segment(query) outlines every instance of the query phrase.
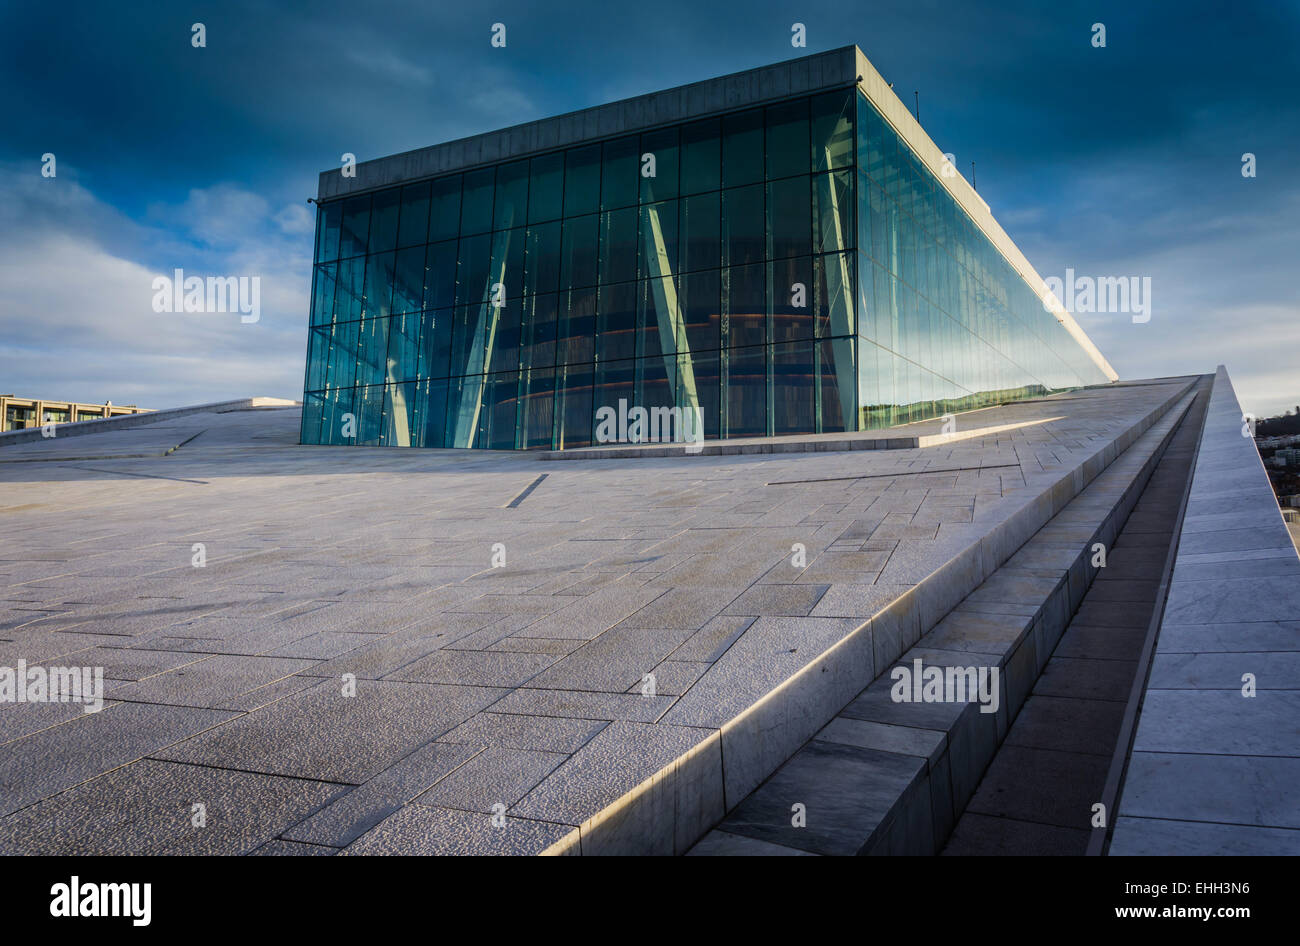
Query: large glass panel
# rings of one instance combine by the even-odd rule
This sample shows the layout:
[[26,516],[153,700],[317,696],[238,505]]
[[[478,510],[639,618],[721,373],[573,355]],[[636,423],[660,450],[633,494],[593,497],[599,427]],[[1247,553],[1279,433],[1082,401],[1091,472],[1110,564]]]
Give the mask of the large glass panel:
[[525,308],[521,333],[521,368],[551,368],[556,362],[556,337],[557,333],[559,294],[549,293],[526,298],[523,302]]
[[434,378],[445,377],[451,373],[451,348],[455,310],[449,308],[423,313],[423,332],[421,340],[422,354],[428,365],[427,376]]
[[683,275],[680,280],[684,337],[679,331],[678,340],[678,354],[720,348],[721,299],[719,271],[704,271]]
[[593,416],[592,397],[592,366],[588,364],[562,366],[556,369],[556,449],[564,449],[591,445]]
[[565,157],[564,216],[569,217],[599,211],[601,152],[600,143],[567,151]]
[[515,371],[519,366],[520,323],[522,300],[514,299],[500,306],[489,306],[487,310],[487,324],[484,342],[485,349],[484,370],[488,372]]
[[358,357],[356,379],[358,385],[382,384],[386,379],[389,319],[385,317],[370,316],[360,323],[358,338]]
[[484,374],[449,378],[447,393],[446,446],[456,448],[473,447],[478,435],[480,416],[483,406],[486,383]]
[[854,103],[854,93],[851,89],[814,96],[811,100],[812,128],[812,151],[813,169],[818,171],[851,167],[854,161],[855,147],[853,131]]
[[[356,423],[354,411],[354,389],[349,387],[327,393],[322,402],[322,408],[320,432],[320,443],[336,445],[352,445],[356,443],[355,430]],[[352,430],[352,436],[344,437],[345,428]]]
[[489,299],[494,302],[521,297],[524,291],[524,265],[526,228],[499,231],[493,234],[493,244],[489,275]]
[[327,386],[327,367],[331,330],[329,326],[315,326],[310,330],[305,383],[305,390],[321,390]]
[[421,355],[421,340],[423,325],[423,313],[409,312],[403,315],[393,316],[389,321],[386,381],[411,381],[428,374],[428,367]]
[[637,224],[638,210],[634,206],[601,214],[600,257],[599,281],[603,284],[628,281],[636,278],[637,246]]
[[462,236],[488,231],[492,229],[495,182],[495,167],[488,167],[469,172],[464,175],[461,207],[460,230]]
[[413,383],[391,383],[385,386],[383,408],[383,425],[380,438],[381,445],[390,446],[408,447],[413,445],[412,426],[415,419],[413,410],[417,385]]
[[395,254],[390,252],[367,257],[365,274],[363,315],[385,317],[390,314],[392,293],[395,271]]
[[493,225],[493,229],[500,230],[525,225],[528,202],[529,174],[529,161],[523,160],[499,166],[497,170]]
[[489,233],[462,238],[459,242],[456,293],[456,304],[463,305],[487,301],[490,296],[490,284],[492,237]]
[[[678,146],[679,128],[675,126],[668,128],[646,133],[641,136],[640,177],[640,196],[642,204],[677,197],[679,165]],[[647,156],[653,157],[653,162],[647,161]]]
[[[596,425],[593,433],[594,443],[638,443],[647,441],[648,426],[644,421],[634,426],[631,422],[634,409],[638,406],[635,399],[635,362],[631,360],[597,363],[595,370],[595,384],[592,405]],[[626,402],[625,406],[620,405],[620,400]]]
[[721,437],[759,437],[767,434],[767,345],[725,351],[722,355],[726,369],[724,374],[725,396],[724,427]]
[[596,342],[596,359],[598,363],[633,358],[636,353],[637,282],[627,282],[614,285],[601,285],[598,296],[598,309],[595,338]]
[[797,342],[774,345],[772,351],[772,371],[773,383],[772,406],[772,430],[775,435],[813,433],[816,427],[814,369],[814,351],[812,342]]
[[719,436],[720,392],[720,364],[718,351],[705,352],[679,353],[676,362],[677,386],[677,405],[682,409],[684,432],[678,439],[686,440],[698,438],[697,418],[702,419],[705,439],[715,439]]
[[638,277],[643,278],[671,275],[676,267],[679,249],[678,230],[679,215],[678,201],[672,200],[643,205],[640,211],[640,231]]
[[369,195],[347,199],[343,206],[340,257],[346,258],[365,254],[369,230],[371,199]]
[[808,176],[801,176],[772,182],[767,185],[768,258],[775,259],[794,256],[807,256],[811,251],[811,234],[812,228],[811,203]]
[[520,383],[519,446],[529,449],[551,449],[553,442],[555,387],[555,370],[551,368],[522,370]]
[[853,252],[838,254],[830,254],[814,258],[815,285],[814,304],[814,330],[817,338],[836,336],[850,335],[855,333],[853,271]]
[[484,304],[457,306],[453,313],[450,375],[455,376],[483,373],[486,350],[489,306]]
[[820,409],[818,432],[842,432],[856,430],[857,397],[856,386],[856,372],[854,360],[854,340],[850,338],[838,338],[818,342],[819,405]]
[[859,172],[856,176],[856,185],[859,196],[856,203],[858,214],[856,234],[856,244],[858,251],[866,257],[870,257],[873,251],[871,228],[871,217],[869,192],[874,186],[870,180],[863,174]]
[[335,323],[330,343],[326,373],[326,384],[329,389],[334,390],[351,387],[355,382],[357,358],[357,335],[360,323],[356,322]]
[[343,203],[337,201],[319,205],[316,259],[319,262],[333,261],[339,257],[340,234],[343,212]]
[[563,295],[557,335],[557,364],[574,364],[592,362],[594,355],[594,336],[597,294],[595,288],[571,290]]
[[428,239],[430,243],[457,238],[459,234],[459,227],[461,200],[462,176],[458,174],[431,181],[431,203]]
[[426,260],[425,285],[425,308],[444,308],[456,303],[456,277],[458,257],[458,242],[453,240],[429,245]]
[[639,283],[640,291],[638,326],[638,356],[644,357],[671,356],[677,351],[677,339],[682,330],[682,316],[677,281],[670,277],[648,279]]
[[392,313],[397,314],[423,309],[426,248],[423,244],[397,251],[392,302]]
[[320,444],[326,442],[322,438],[321,424],[324,413],[327,395],[322,392],[313,392],[307,391],[304,396],[300,431],[302,444]]
[[563,220],[561,260],[561,288],[581,288],[595,285],[597,281],[599,214]]
[[559,284],[561,256],[561,221],[530,225],[527,232],[527,243],[525,261],[524,292],[529,295],[557,291]]
[[628,206],[637,203],[638,198],[639,156],[637,135],[604,142],[602,164],[601,209],[606,211]]
[[732,267],[723,271],[723,345],[734,348],[762,344],[767,341],[766,268],[762,262],[739,267]]
[[419,432],[420,446],[438,448],[446,447],[446,426],[448,402],[448,381],[444,378],[422,382],[418,385],[415,394],[415,400],[413,429]]
[[763,109],[754,109],[725,116],[723,120],[723,140],[722,151],[723,165],[722,182],[724,187],[734,187],[762,181],[764,173],[764,152]]
[[487,376],[484,386],[484,402],[479,414],[479,426],[476,446],[481,449],[513,449],[516,444],[519,372],[511,371]]
[[672,440],[673,430],[665,430],[664,409],[670,410],[676,406],[676,361],[674,355],[663,357],[641,358],[636,360],[636,393],[635,402],[651,412],[652,434],[657,431],[659,441]]
[[330,263],[315,266],[311,325],[327,324],[333,320],[334,314],[337,263]]
[[733,266],[762,261],[764,255],[765,241],[764,196],[763,184],[723,191],[722,222],[723,246],[724,251],[723,265]]
[[398,222],[401,200],[400,188],[391,188],[374,194],[368,248],[370,254],[386,252],[395,248],[397,239]]
[[771,340],[775,342],[791,341],[812,338],[813,331],[814,282],[812,260],[806,256],[784,260],[774,261],[768,265],[769,278],[768,297],[772,315]]
[[718,189],[721,185],[720,121],[715,118],[682,125],[680,139],[681,157],[680,193],[684,195],[704,192]]
[[564,155],[561,151],[531,159],[530,166],[529,200],[528,221],[532,223],[556,220],[562,216],[563,208],[564,168]]
[[683,272],[704,269],[716,268],[721,265],[720,193],[714,192],[683,198],[680,202],[680,231],[679,235],[680,257],[679,271]]
[[767,179],[772,179],[807,173],[809,169],[809,124],[808,99],[801,98],[793,101],[767,107],[766,114]]
[[429,182],[419,184],[409,185],[402,189],[402,201],[397,246],[401,248],[427,243],[431,188]]
[[813,176],[814,214],[814,244],[813,251],[817,253],[842,251],[853,247],[853,213],[854,201],[852,171],[830,173]]
[[356,321],[361,318],[364,306],[364,280],[367,260],[361,256],[339,261],[335,301],[335,322]]

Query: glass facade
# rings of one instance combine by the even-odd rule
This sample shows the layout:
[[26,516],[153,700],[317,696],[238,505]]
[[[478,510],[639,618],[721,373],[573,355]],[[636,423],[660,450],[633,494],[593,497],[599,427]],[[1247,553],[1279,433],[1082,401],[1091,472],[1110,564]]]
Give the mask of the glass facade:
[[1103,371],[1043,305],[1039,297],[868,100],[857,95],[858,289],[858,396],[860,429],[884,427],[1021,398],[1109,381]]
[[515,449],[580,447],[600,440],[600,411],[675,409],[701,417],[706,438],[845,431],[885,426],[1027,395],[1106,380],[1014,270],[860,93],[849,87],[327,202],[319,206],[302,427],[302,443]]

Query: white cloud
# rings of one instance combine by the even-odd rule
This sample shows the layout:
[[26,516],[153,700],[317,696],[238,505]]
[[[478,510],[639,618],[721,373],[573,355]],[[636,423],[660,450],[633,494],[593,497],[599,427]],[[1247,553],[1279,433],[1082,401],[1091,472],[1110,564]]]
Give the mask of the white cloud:
[[[0,206],[19,204],[34,209],[0,231],[0,361],[4,366],[4,389],[20,395],[101,402],[108,400],[156,408],[255,395],[300,397],[310,285],[310,236],[302,234],[301,219],[284,208],[273,213],[264,199],[228,186],[193,192],[175,213],[157,207],[148,215],[153,225],[123,224],[132,234],[129,256],[79,225],[84,218],[113,218],[115,213],[70,179],[46,188],[9,176],[0,179]],[[237,313],[155,313],[152,308],[154,275],[170,275],[173,268],[184,268],[187,275],[259,276],[261,284],[261,320],[245,325]],[[158,225],[164,220],[182,229],[187,241]]]

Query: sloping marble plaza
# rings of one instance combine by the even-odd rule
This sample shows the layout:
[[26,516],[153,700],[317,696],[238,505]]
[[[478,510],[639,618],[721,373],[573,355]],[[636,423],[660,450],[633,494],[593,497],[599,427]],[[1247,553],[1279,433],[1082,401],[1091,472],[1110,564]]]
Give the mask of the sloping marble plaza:
[[[6,444],[0,451],[0,662],[103,668],[105,707],[95,714],[74,703],[24,702],[0,712],[0,853],[684,853],[1156,423],[1190,400],[1196,377],[1106,386],[959,415],[953,442],[907,449],[832,449],[746,454],[543,461],[537,453],[298,446],[298,408],[217,409],[99,433]],[[901,437],[939,434],[938,420],[888,431]]]

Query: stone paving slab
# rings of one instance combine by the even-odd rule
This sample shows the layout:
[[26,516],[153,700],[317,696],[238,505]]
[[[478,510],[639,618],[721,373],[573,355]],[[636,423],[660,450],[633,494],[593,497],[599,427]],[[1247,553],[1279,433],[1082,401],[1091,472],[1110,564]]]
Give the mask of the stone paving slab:
[[6,743],[0,753],[0,813],[7,814],[176,743],[233,718],[233,713],[185,707],[127,703],[112,703],[92,715],[83,712],[62,723]]
[[1203,856],[1211,854],[1222,856],[1293,856],[1300,847],[1300,831],[1214,822],[1195,822],[1148,818],[1134,818],[1121,815],[1117,820],[1114,835],[1108,853],[1113,856]]
[[281,833],[285,839],[341,848],[347,845],[411,802],[415,797],[482,751],[480,746],[431,743],[420,748],[359,787],[346,791],[317,813]]
[[532,855],[544,853],[567,838],[573,831],[565,826],[508,816],[500,826],[493,823],[490,816],[411,803],[398,811],[344,850],[345,855],[469,855],[473,856]]
[[357,680],[355,697],[342,696],[338,682],[328,681],[233,720],[197,738],[154,754],[159,758],[276,774],[294,775],[343,783],[360,784],[398,761],[414,747],[449,730],[502,695],[503,690],[469,686],[428,686],[401,682]]
[[[9,854],[69,855],[122,855],[153,854],[214,855],[247,853],[270,840],[344,791],[345,787],[317,781],[271,776],[145,759],[104,774],[0,821],[0,849]],[[196,821],[195,805],[201,805],[201,827]]]

